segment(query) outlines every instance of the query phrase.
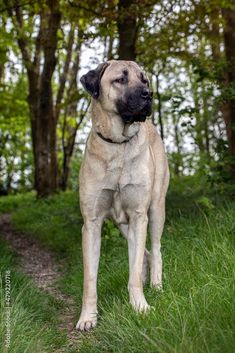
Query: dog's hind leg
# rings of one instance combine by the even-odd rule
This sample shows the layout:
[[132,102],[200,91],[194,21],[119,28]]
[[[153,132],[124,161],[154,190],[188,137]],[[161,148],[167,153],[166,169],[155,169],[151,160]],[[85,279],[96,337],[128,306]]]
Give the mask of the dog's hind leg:
[[[148,278],[150,266],[150,255],[149,251],[145,248],[144,255],[143,265],[142,272],[142,280],[143,284],[145,284]],[[121,232],[126,239],[127,241],[128,239],[128,224],[118,224],[118,227]]]
[[154,200],[150,206],[149,213],[149,225],[151,240],[150,266],[150,286],[160,289],[162,288],[162,262],[161,249],[161,245],[160,241],[163,230],[165,218],[165,197],[159,200]]

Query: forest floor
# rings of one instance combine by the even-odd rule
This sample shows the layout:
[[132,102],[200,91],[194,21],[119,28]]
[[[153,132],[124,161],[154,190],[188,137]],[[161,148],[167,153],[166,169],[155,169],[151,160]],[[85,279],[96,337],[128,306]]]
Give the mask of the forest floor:
[[[58,314],[58,327],[61,332],[67,336],[70,349],[73,345],[77,347],[79,341],[77,332],[74,327],[75,317],[75,304],[73,299],[68,295],[60,291],[56,283],[63,274],[63,261],[57,261],[53,252],[45,247],[42,247],[38,240],[34,237],[30,237],[20,231],[15,230],[12,224],[10,214],[2,214],[0,217],[0,228],[1,232],[0,235],[1,239],[5,240],[9,246],[18,256],[18,262],[19,270],[33,280],[33,284],[39,289],[47,293],[55,299],[63,304],[63,309]],[[66,352],[67,348],[67,342],[64,351],[61,346],[60,352]]]
[[[234,188],[211,188],[193,178],[187,178],[172,184],[167,196],[167,218],[162,243],[164,270],[163,292],[157,292],[146,285],[145,290],[146,297],[152,308],[148,314],[136,314],[129,305],[127,289],[128,271],[127,246],[125,241],[111,222],[105,223],[102,234],[102,248],[98,284],[99,306],[99,324],[91,333],[78,333],[74,329],[81,308],[82,288],[82,267],[81,234],[82,220],[79,210],[78,196],[76,192],[60,193],[46,200],[36,200],[33,193],[15,195],[0,198],[0,232],[1,302],[0,339],[3,344],[0,351],[14,353],[175,353],[232,353],[235,345],[235,307],[234,303],[235,275],[234,247],[235,243],[235,213]],[[10,348],[6,347],[6,322],[7,318],[6,287],[6,271],[10,271],[11,288],[10,293]]]

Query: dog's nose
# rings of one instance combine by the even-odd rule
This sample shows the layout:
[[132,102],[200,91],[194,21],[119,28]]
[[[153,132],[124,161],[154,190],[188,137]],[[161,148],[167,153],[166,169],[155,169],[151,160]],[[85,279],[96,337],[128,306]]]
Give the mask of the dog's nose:
[[146,99],[150,99],[151,101],[153,94],[153,92],[152,92],[146,87],[142,89],[141,96],[142,98],[148,100]]

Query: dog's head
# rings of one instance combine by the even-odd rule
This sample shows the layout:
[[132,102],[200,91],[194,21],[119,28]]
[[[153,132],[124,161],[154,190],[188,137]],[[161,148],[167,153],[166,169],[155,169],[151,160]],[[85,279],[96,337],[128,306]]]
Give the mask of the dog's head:
[[151,114],[152,106],[152,93],[149,87],[149,82],[145,74],[135,62],[131,61],[121,61],[114,60],[101,64],[94,70],[89,71],[89,72],[81,77],[81,82],[85,88],[94,99],[99,100],[103,110],[120,115],[125,123],[131,123],[135,121],[145,121],[147,116]]

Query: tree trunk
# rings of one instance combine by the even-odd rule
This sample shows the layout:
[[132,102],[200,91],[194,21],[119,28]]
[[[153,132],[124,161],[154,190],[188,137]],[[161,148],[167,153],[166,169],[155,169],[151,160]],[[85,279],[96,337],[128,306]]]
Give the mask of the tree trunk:
[[164,131],[162,115],[162,106],[161,95],[159,89],[159,74],[157,74],[155,75],[156,81],[156,91],[158,102],[158,116],[160,127],[160,134],[163,141],[164,139]]
[[[70,135],[67,140],[65,145],[64,136],[63,137],[63,162],[61,179],[60,186],[63,191],[67,190],[69,176],[70,170],[70,164],[73,153],[77,131],[79,126],[77,123],[76,125],[72,130]],[[66,127],[66,125],[63,126],[63,132]],[[64,119],[64,124],[66,124],[66,120],[65,121]],[[66,116],[65,115],[65,120],[66,118]]]
[[113,58],[113,50],[114,38],[111,34],[109,37],[108,44],[107,59],[108,60],[112,60]]
[[[62,151],[63,155],[62,166],[60,173],[60,181],[59,185],[62,190],[66,190],[68,185],[69,176],[71,159],[74,151],[75,142],[77,131],[83,120],[86,114],[88,107],[84,110],[84,104],[80,110],[80,118],[77,122],[78,115],[77,108],[77,100],[73,101],[69,103],[65,109],[64,113],[64,117],[62,127]],[[75,96],[77,91],[77,77],[79,69],[80,63],[80,54],[82,33],[77,29],[77,42],[75,50],[76,54],[77,53],[72,66],[68,72],[68,76],[70,77],[68,84],[68,88],[66,94],[67,97]],[[75,120],[73,121],[77,121],[75,126],[71,125],[68,120],[68,116]]]
[[[74,103],[65,111],[63,124],[62,129],[62,141],[63,159],[61,175],[60,182],[60,186],[63,191],[67,189],[70,171],[70,165],[72,157],[74,150],[75,143],[77,131],[82,123],[87,112],[89,105],[83,110],[83,107],[81,108],[80,119],[76,124],[74,127],[68,127],[67,124],[67,117],[68,115],[74,117],[75,120],[77,112],[76,105],[77,107],[76,103]],[[67,139],[65,139],[65,135],[66,129],[68,135]]]
[[118,56],[120,60],[130,60],[135,61],[136,57],[136,50],[135,45],[136,47],[137,29],[137,13],[136,6],[137,8],[136,0],[119,0],[118,9],[119,13],[117,23],[119,39]]
[[35,190],[38,190],[38,172],[37,153],[36,149],[37,143],[37,138],[36,134],[37,130],[38,112],[39,87],[38,86],[39,79],[38,75],[30,70],[27,70],[28,79],[29,85],[29,91],[28,100],[30,115],[31,128],[32,144],[33,149],[34,167],[34,186]]
[[[18,0],[14,0],[12,7],[8,7],[8,12],[11,18],[16,31],[18,44],[22,54],[23,62],[26,67],[29,85],[29,92],[28,101],[30,110],[32,139],[35,174],[35,180],[34,184],[38,197],[45,197],[54,192],[57,186],[57,166],[56,143],[56,119],[53,104],[52,79],[56,64],[57,34],[61,18],[61,14],[59,10],[59,4],[58,0],[47,0],[43,8],[40,13],[40,28],[35,43],[35,51],[33,60],[32,55],[28,42],[29,38],[25,32],[23,12],[20,6]],[[43,64],[40,62],[42,50],[44,54]],[[42,72],[40,72],[40,64],[42,64]]]
[[204,128],[204,140],[203,142],[205,151],[208,159],[210,159],[210,144],[209,127],[210,111],[209,113],[208,105],[206,89],[203,81],[201,84],[202,91],[203,111],[203,122],[202,131]]
[[54,113],[53,104],[52,79],[56,64],[56,58],[55,54],[57,46],[57,31],[60,23],[61,15],[57,7],[57,1],[53,0],[47,2],[51,12],[46,16],[45,26],[43,32],[43,41],[44,63],[43,70],[40,79],[39,102],[39,107],[37,119],[36,144],[37,158],[36,156],[37,168],[37,191],[39,197],[43,197],[48,196],[56,190],[57,184],[57,166],[56,143],[56,118]]
[[[222,9],[222,14],[225,21],[224,34],[225,53],[227,62],[227,79],[226,86],[232,90],[235,85],[235,30],[234,32],[235,24],[235,1],[233,1],[234,9]],[[231,174],[233,179],[235,179],[235,100],[234,95],[231,91],[231,97],[226,103],[224,118],[225,120],[228,141],[229,153],[231,158],[230,164],[230,168]]]
[[176,176],[179,176],[180,174],[180,169],[181,152],[180,139],[178,127],[178,123],[177,119],[173,114],[173,121],[174,131],[175,145],[177,150],[175,158],[174,171]]

